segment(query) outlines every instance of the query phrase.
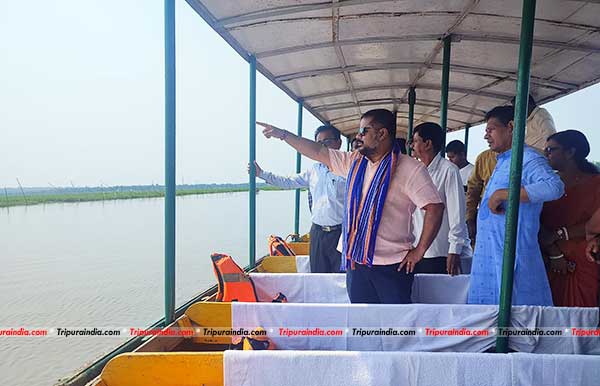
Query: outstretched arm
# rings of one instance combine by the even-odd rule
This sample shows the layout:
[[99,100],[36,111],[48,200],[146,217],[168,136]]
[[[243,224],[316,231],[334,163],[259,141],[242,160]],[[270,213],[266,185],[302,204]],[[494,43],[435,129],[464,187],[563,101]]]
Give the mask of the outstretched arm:
[[284,176],[278,175],[268,172],[263,172],[259,178],[263,179],[267,184],[275,186],[284,189],[301,189],[309,187],[307,176],[307,172],[305,172],[288,176]]
[[331,168],[329,156],[329,150],[324,146],[316,142],[293,134],[287,131],[266,123],[257,122],[257,124],[264,127],[263,134],[266,138],[274,137],[283,140],[300,153],[314,160],[322,163]]

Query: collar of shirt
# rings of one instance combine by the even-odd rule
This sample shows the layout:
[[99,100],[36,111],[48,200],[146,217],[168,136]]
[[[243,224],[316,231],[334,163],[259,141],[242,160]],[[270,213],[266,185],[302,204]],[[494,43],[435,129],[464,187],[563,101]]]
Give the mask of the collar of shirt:
[[539,110],[541,108],[538,106],[537,105],[528,117],[526,121],[528,122],[532,120],[535,116]]
[[507,158],[510,158],[512,150],[512,148],[511,148],[506,151],[501,153],[498,153],[496,156],[496,158],[498,161],[503,160]]
[[322,164],[324,163],[317,162],[316,164],[315,162],[315,167],[323,169],[328,171],[331,172],[327,166],[328,165]]
[[440,167],[441,159],[442,159],[440,154],[439,153],[435,155],[435,156],[431,162],[427,167],[428,171],[432,171],[436,170]]
[[[505,160],[506,158],[510,158],[512,153],[512,148],[511,148],[506,151],[502,153],[498,153],[496,156],[497,161],[501,160]],[[526,148],[530,148],[530,146],[524,143],[523,148],[524,146],[524,153]]]

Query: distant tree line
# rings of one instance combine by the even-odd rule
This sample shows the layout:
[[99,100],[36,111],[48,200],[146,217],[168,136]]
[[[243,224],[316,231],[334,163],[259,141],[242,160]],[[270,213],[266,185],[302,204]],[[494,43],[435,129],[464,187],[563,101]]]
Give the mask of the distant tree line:
[[[68,187],[57,187],[53,186],[45,187],[22,187],[23,191],[19,188],[5,188],[0,191],[1,196],[12,196],[25,194],[26,196],[47,195],[107,193],[160,193],[164,193],[164,185],[152,184],[154,185],[129,185],[81,187],[74,186]],[[187,184],[177,185],[177,191],[209,191],[213,190],[222,191],[226,190],[239,191],[248,189],[248,183],[239,183],[235,184],[231,183],[211,184]],[[262,183],[257,183],[257,189],[272,188],[268,184]],[[593,163],[600,171],[600,161],[594,161]]]
[[[80,187],[76,186],[70,187],[24,187],[22,193],[20,188],[5,188],[2,193],[9,196],[16,195],[21,195],[24,193],[28,196],[45,195],[94,193],[110,193],[141,192],[164,192],[164,185],[153,184],[155,185],[129,185]],[[241,190],[248,189],[248,183],[241,183],[235,184],[229,183],[221,184],[213,183],[211,184],[189,184],[177,185],[177,190],[189,191],[190,190]],[[257,183],[257,188],[263,188],[268,185],[264,183]]]

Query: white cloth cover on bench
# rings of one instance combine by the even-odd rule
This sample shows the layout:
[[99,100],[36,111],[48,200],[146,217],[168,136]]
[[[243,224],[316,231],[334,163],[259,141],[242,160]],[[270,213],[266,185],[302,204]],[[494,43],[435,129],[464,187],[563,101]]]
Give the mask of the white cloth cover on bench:
[[[491,329],[497,326],[498,307],[493,305],[438,305],[426,304],[392,305],[366,304],[236,303],[232,304],[232,327],[253,328],[259,326],[265,328],[278,348],[285,350],[342,350],[365,351],[437,351],[460,352],[482,352],[494,346],[496,338],[493,334],[486,336],[361,336],[350,336],[352,328],[444,328]],[[598,308],[567,308],[514,306],[511,321],[512,326],[543,327],[583,327],[594,328],[598,322]],[[600,339],[593,337],[519,336],[510,338],[509,347],[522,352],[581,354],[600,353]],[[318,328],[325,329],[337,328],[346,331],[345,336],[304,336],[286,337],[279,334],[279,328],[302,329]]]
[[[284,293],[290,303],[349,303],[346,288],[346,274],[270,273],[251,273],[250,275],[256,287],[258,296],[260,301],[270,302],[278,292]],[[454,277],[447,275],[419,274],[414,277],[412,299],[414,303],[439,304],[466,304],[469,285],[469,275],[459,275]]]
[[514,385],[523,386],[552,386],[571,385],[590,386],[600,384],[600,356],[585,355],[559,355],[513,353],[508,355],[512,357],[512,377]]
[[[598,325],[598,308],[558,307],[526,306],[513,306],[511,314],[511,325],[515,327],[526,327],[532,329],[537,327],[554,328],[564,328],[581,327],[594,330]],[[510,348],[522,352],[529,352],[563,354],[600,354],[600,337],[573,337],[569,335],[564,337],[522,336],[510,339]]]
[[296,255],[296,269],[298,273],[310,273],[311,271],[310,266],[309,255]]
[[400,352],[384,353],[376,352],[304,351],[224,351],[224,386],[262,386],[266,385],[311,386],[355,385],[368,386],[410,386],[563,386],[567,385],[596,386],[600,377],[600,357],[567,355],[515,354],[487,354]]
[[[296,255],[296,266],[297,272],[302,273],[311,273],[309,259],[309,255]],[[472,256],[461,256],[461,266],[463,274],[470,274],[471,270],[472,260]]]

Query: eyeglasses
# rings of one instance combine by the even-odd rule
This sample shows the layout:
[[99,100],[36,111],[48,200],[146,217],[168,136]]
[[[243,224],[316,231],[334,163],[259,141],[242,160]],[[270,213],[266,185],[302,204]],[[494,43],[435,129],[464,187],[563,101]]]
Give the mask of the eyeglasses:
[[544,153],[549,154],[556,150],[560,149],[560,147],[549,147],[551,146],[544,148]]
[[325,138],[325,139],[317,141],[317,143],[324,145],[327,145],[334,142],[338,140],[337,138]]

